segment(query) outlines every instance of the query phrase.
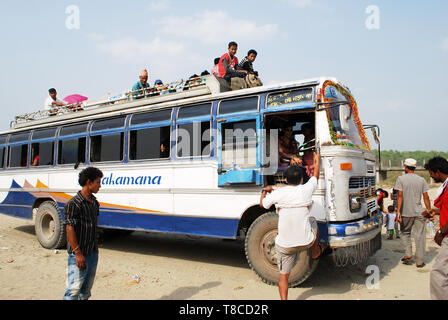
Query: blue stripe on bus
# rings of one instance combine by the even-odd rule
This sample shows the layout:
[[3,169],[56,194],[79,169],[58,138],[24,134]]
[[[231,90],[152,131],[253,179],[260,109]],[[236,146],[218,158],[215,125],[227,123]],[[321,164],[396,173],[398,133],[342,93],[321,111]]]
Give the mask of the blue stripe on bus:
[[101,211],[100,214],[98,224],[101,227],[150,231],[166,232],[225,238],[236,238],[239,219],[202,218],[198,217],[188,217],[148,214],[137,214],[127,213],[123,214]]

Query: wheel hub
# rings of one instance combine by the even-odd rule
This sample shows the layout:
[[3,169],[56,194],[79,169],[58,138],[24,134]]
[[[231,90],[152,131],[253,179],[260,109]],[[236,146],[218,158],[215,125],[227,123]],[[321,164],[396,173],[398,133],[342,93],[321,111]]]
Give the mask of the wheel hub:
[[46,214],[42,219],[42,232],[48,240],[50,238],[54,235],[55,229],[55,222],[51,215],[50,214]]
[[260,243],[260,248],[263,254],[264,255],[262,255],[267,262],[273,266],[277,266],[277,257],[275,249],[275,239],[278,233],[278,231],[277,230],[273,230],[269,232],[265,234],[265,235]]

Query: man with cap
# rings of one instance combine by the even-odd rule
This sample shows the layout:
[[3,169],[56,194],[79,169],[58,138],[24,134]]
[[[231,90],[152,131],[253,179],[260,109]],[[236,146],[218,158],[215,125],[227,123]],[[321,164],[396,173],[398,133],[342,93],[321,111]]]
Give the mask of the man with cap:
[[[401,225],[401,235],[402,241],[405,251],[405,255],[401,260],[404,264],[413,265],[412,254],[411,232],[414,238],[415,244],[415,261],[417,268],[425,267],[424,258],[426,243],[426,218],[432,213],[430,200],[428,194],[429,188],[425,180],[414,173],[418,162],[414,159],[410,158],[404,161],[405,173],[397,179],[394,189],[398,190],[397,203],[397,220]],[[421,201],[423,195],[426,210],[424,210]]]
[[[142,89],[149,88],[148,79],[148,71],[145,69],[141,71],[139,78],[139,80],[132,88],[133,93],[135,98],[142,98],[144,93],[144,90]],[[140,91],[136,92],[134,92],[138,90]]]

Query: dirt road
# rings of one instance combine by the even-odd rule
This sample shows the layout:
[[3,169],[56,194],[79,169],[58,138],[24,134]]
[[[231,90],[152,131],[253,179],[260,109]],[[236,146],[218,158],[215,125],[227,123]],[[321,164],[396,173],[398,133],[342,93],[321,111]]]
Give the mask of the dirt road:
[[[149,233],[136,232],[128,236],[105,239],[100,248],[100,259],[95,283],[92,292],[92,299],[124,299],[129,300],[156,299],[234,299],[278,299],[277,287],[265,285],[247,265],[242,241],[225,241],[218,239],[198,238]],[[289,299],[429,299],[429,273],[439,249],[431,239],[427,238],[426,266],[421,269],[401,264],[400,259],[404,253],[399,240],[386,240],[383,228],[383,248],[368,260],[367,265],[379,266],[379,288],[368,289],[365,282],[371,274],[356,266],[341,268],[334,267],[331,256],[322,258],[316,271],[301,287],[290,289]],[[67,254],[65,250],[54,251],[42,248],[36,239],[32,222],[0,215],[0,299],[61,299],[65,290]],[[140,283],[130,283],[136,273],[140,279]]]

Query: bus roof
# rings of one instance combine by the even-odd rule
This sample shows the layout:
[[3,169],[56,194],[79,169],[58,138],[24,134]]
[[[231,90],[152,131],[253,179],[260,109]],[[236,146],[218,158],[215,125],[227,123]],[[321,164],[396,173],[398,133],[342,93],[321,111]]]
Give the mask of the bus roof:
[[75,121],[89,120],[103,118],[105,115],[110,116],[118,115],[141,111],[156,110],[168,107],[178,106],[180,104],[191,104],[205,101],[267,92],[307,86],[314,86],[322,84],[328,80],[340,83],[335,77],[320,77],[279,83],[244,89],[231,91],[227,88],[213,75],[208,75],[200,77],[200,84],[192,87],[188,90],[149,97],[128,101],[127,97],[112,99],[103,99],[87,102],[84,110],[75,112],[70,112],[53,116],[49,116],[45,111],[39,111],[31,115],[37,114],[37,119],[29,114],[16,117],[15,121],[11,121],[11,129],[1,132],[0,134],[4,134],[14,132],[18,132],[26,129],[47,127],[49,124],[58,125],[72,123]]

